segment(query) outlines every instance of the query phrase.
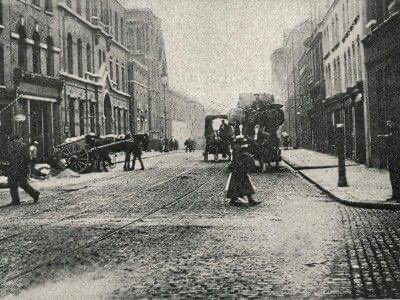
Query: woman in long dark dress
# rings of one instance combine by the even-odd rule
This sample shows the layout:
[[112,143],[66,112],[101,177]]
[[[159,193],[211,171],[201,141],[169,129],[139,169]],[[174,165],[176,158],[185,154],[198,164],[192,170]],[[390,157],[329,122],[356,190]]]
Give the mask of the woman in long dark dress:
[[231,173],[228,180],[226,187],[227,194],[227,198],[231,199],[230,204],[236,206],[241,205],[239,198],[247,197],[249,205],[252,206],[260,204],[260,202],[254,200],[252,196],[256,193],[248,175],[252,162],[252,158],[247,154],[245,150],[246,146],[244,139],[237,139],[236,144],[232,147],[233,151],[233,159],[229,166]]

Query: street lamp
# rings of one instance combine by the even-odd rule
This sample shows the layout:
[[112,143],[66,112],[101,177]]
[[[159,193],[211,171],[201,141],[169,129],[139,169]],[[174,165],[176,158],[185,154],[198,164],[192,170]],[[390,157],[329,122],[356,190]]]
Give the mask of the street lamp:
[[163,94],[164,100],[164,139],[165,144],[164,146],[164,150],[167,151],[168,147],[166,142],[165,142],[167,138],[167,115],[166,96],[166,87],[168,83],[168,77],[166,73],[164,73],[161,77],[161,81],[163,86],[163,90],[164,96]]

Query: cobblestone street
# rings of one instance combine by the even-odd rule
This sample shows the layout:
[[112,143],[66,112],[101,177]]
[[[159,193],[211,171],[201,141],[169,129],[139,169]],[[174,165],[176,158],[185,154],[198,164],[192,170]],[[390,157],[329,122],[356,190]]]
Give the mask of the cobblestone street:
[[45,198],[36,205],[24,204],[17,208],[7,207],[0,211],[1,224],[0,264],[1,296],[21,296],[53,298],[68,289],[68,297],[178,297],[182,298],[235,296],[252,297],[357,297],[391,297],[400,296],[398,212],[348,208],[332,201],[285,166],[275,173],[255,174],[251,177],[257,187],[257,199],[264,201],[261,207],[230,207],[224,198],[223,189],[228,174],[225,163],[202,163],[200,154],[178,153],[146,160],[148,171],[127,173],[126,177],[104,182],[100,180],[84,189]]

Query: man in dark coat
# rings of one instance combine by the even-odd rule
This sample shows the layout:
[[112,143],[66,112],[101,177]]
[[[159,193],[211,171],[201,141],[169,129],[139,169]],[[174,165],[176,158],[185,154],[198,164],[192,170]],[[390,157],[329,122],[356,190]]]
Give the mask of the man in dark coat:
[[390,180],[392,188],[392,197],[387,201],[393,201],[400,202],[400,132],[397,126],[392,120],[388,120],[387,123],[388,130],[388,134],[380,137],[384,137],[386,142],[387,148],[388,165],[390,176]]
[[28,179],[30,167],[30,157],[28,145],[20,137],[15,136],[10,139],[8,154],[8,160],[9,164],[8,175],[8,181],[12,200],[11,205],[20,205],[20,199],[18,189],[20,187],[28,194],[33,198],[35,203],[38,201],[40,193],[36,190],[28,183]]
[[245,151],[246,144],[244,139],[240,138],[236,142],[234,146],[232,147],[233,151],[233,159],[229,166],[231,173],[228,180],[226,189],[227,191],[227,198],[231,199],[230,204],[231,205],[237,206],[241,205],[239,198],[246,196],[248,200],[249,206],[254,206],[260,204],[260,202],[254,200],[252,196],[255,192],[248,173],[250,169],[251,163],[252,158]]

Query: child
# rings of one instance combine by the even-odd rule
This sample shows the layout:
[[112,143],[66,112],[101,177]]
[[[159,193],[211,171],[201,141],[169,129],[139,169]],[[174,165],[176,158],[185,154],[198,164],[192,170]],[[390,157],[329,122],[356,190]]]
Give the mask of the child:
[[239,197],[247,196],[248,202],[250,206],[254,206],[260,204],[260,202],[256,201],[252,198],[252,195],[255,194],[254,188],[251,182],[248,174],[250,167],[252,158],[244,151],[247,146],[246,141],[242,136],[238,136],[235,145],[232,147],[233,151],[233,159],[229,166],[231,173],[228,180],[226,187],[227,194],[227,198],[231,199],[230,205],[239,206],[242,204],[239,200]]

